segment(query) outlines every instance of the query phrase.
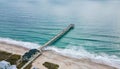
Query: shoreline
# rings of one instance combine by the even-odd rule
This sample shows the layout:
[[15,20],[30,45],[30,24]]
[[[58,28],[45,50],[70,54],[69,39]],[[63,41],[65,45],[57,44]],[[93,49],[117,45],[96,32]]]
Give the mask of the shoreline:
[[[118,68],[114,68],[114,67],[99,63],[96,63],[88,59],[81,58],[81,59],[74,58],[66,56],[64,56],[54,51],[46,50],[48,51],[44,51],[42,55],[37,58],[32,64],[32,68],[36,67],[40,69],[42,68],[43,69],[47,69],[47,68],[43,66],[44,61],[45,62],[49,62],[54,63],[59,65],[59,69],[116,69]],[[10,53],[22,55],[30,49],[24,47],[12,44],[11,44],[4,42],[0,42],[0,51],[5,51]]]

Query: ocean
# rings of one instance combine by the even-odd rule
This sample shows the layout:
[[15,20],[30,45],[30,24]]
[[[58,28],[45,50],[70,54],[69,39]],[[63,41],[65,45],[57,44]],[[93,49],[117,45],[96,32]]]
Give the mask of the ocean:
[[48,41],[53,37],[58,34],[61,30],[65,28],[70,24],[75,24],[75,28],[63,37],[58,41],[47,48],[46,49],[54,50],[55,51],[61,53],[61,54],[70,56],[76,58],[89,58],[93,60],[93,61],[100,62],[119,68],[120,66],[120,7],[120,1],[116,0],[112,1],[113,0],[69,0],[63,1],[65,0],[0,0],[0,41],[4,41],[9,43],[16,44],[29,48],[37,48],[41,46]]

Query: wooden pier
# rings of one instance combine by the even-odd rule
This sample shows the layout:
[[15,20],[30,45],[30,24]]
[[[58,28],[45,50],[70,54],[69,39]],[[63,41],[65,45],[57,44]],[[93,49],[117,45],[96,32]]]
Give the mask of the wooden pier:
[[67,28],[63,29],[60,33],[55,36],[50,40],[42,46],[39,48],[38,47],[39,52],[38,52],[30,58],[30,60],[20,69],[24,69],[31,63],[38,57],[42,54],[43,48],[44,48],[50,45],[59,39],[72,29],[74,28],[74,24],[70,24]]
[[50,40],[44,44],[44,45],[39,48],[39,50],[41,50],[45,47],[48,46],[56,41],[63,36],[72,29],[74,28],[74,24],[70,24],[67,28],[64,29],[59,33]]

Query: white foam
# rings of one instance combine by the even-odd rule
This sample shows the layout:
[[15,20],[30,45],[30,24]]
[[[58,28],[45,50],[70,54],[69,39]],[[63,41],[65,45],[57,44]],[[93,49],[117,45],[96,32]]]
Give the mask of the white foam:
[[[82,46],[68,46],[68,48],[62,49],[58,48],[51,46],[53,47],[48,47],[44,49],[47,50],[52,50],[64,55],[71,57],[78,58],[86,58],[91,60],[95,62],[104,64],[115,67],[119,69],[120,69],[120,58],[117,58],[119,57],[112,55],[114,56],[108,56],[107,54],[103,54],[99,55],[94,53],[91,53],[87,51],[82,48],[80,47]],[[30,48],[31,49],[40,47],[41,45],[34,43],[28,42],[18,41],[8,38],[0,38],[0,42],[4,42],[17,45],[20,46],[27,47],[25,48]]]
[[83,49],[83,48],[76,46],[70,46],[70,47],[65,49],[61,49],[54,47],[47,47],[46,50],[53,50],[64,55],[76,58],[86,58],[91,60],[97,63],[105,64],[116,68],[120,69],[120,58],[119,58],[116,56],[115,55],[109,56],[106,54],[104,54],[98,55],[94,53],[90,53]]
[[14,44],[20,46],[27,47],[25,48],[30,48],[31,49],[40,47],[42,45],[40,45],[36,43],[27,42],[19,41],[8,38],[1,38],[0,36],[0,42],[6,42],[4,43]]

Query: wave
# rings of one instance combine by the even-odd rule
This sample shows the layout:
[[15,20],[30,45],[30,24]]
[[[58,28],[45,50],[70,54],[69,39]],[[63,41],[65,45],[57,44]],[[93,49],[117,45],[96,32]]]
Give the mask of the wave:
[[[103,54],[91,53],[87,51],[83,48],[80,46],[68,46],[67,48],[63,49],[58,48],[54,46],[51,47],[48,47],[44,49],[47,50],[52,50],[57,52],[63,55],[71,57],[80,59],[81,58],[89,59],[97,63],[105,64],[110,66],[115,67],[119,69],[120,69],[120,58],[114,55],[110,56],[106,54],[102,53]],[[14,44],[18,46],[21,46],[32,49],[35,48],[37,48],[41,46],[40,44],[28,42],[18,41],[8,38],[1,38],[0,36],[0,42],[6,42],[4,43]]]
[[110,56],[106,54],[102,53],[102,54],[91,53],[87,51],[81,47],[75,46],[71,46],[65,49],[61,49],[54,47],[48,47],[44,50],[52,50],[57,52],[63,55],[71,57],[80,59],[81,58],[89,59],[93,61],[94,62],[102,64],[105,64],[116,68],[120,69],[120,58],[114,55]]
[[12,44],[24,47],[29,48],[31,49],[40,47],[42,45],[40,45],[36,43],[27,42],[19,41],[8,38],[1,38],[0,36],[0,42],[4,42],[10,44]]

